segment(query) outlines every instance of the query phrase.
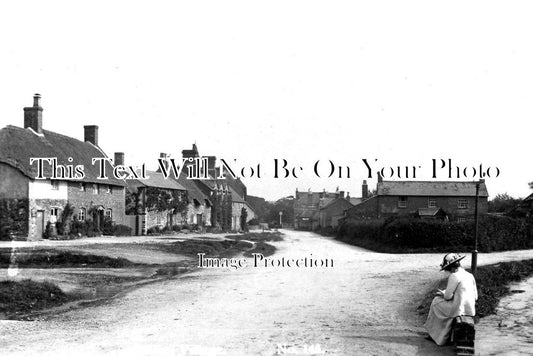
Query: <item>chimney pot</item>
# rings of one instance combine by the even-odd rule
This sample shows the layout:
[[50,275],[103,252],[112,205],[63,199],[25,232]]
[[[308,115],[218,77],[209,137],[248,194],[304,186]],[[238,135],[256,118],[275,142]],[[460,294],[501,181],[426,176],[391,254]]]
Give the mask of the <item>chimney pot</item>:
[[41,97],[40,94],[36,93],[35,95],[34,93],[34,101],[33,106],[36,107],[40,107],[40,101]]

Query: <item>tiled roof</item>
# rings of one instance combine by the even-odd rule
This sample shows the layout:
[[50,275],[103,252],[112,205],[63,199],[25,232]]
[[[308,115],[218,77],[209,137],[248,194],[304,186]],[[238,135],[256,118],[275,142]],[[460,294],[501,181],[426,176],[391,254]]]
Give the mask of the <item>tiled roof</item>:
[[[92,158],[107,157],[101,149],[88,142],[83,142],[74,138],[63,135],[47,130],[43,130],[43,134],[37,134],[30,129],[21,128],[9,125],[0,130],[0,162],[7,164],[19,170],[28,177],[34,179],[37,175],[37,163],[30,164],[30,158],[57,158],[58,164],[67,165],[84,165],[85,178],[81,179],[72,179],[75,181],[81,181],[95,183],[102,183],[120,186],[126,186],[125,182],[114,177],[112,173],[113,168],[109,162],[105,163],[108,179],[104,181],[97,179],[99,172],[99,164],[92,165]],[[49,164],[44,163],[44,174],[47,178],[51,176],[52,170]],[[70,156],[72,158],[72,162],[67,161]]]
[[[476,182],[439,181],[384,181],[377,184],[377,195],[380,196],[386,195],[393,196],[475,196],[476,192]],[[484,197],[489,197],[485,183],[480,184],[479,196]]]

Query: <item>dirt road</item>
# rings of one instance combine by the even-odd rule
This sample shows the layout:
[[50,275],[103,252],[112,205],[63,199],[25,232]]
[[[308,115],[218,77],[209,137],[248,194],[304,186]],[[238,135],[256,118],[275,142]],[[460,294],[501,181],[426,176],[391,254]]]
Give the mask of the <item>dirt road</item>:
[[[274,258],[304,258],[333,259],[333,268],[307,267],[248,267],[240,269],[202,269],[172,280],[148,285],[118,297],[104,304],[66,312],[43,320],[27,322],[0,322],[0,347],[2,354],[89,355],[258,355],[291,354],[372,355],[452,355],[452,349],[438,347],[426,339],[415,311],[417,304],[428,286],[444,275],[437,271],[442,255],[389,255],[370,252],[310,233],[286,231],[285,241],[273,243],[279,248]],[[479,259],[481,264],[510,259],[533,258],[533,251],[518,251],[509,253],[482,255]]]

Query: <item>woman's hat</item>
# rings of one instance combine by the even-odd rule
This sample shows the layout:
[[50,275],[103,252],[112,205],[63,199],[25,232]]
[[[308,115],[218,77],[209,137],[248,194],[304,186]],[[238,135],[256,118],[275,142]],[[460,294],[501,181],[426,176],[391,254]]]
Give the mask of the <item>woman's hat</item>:
[[456,262],[458,262],[465,258],[467,256],[461,256],[458,254],[454,253],[450,253],[444,256],[442,264],[440,265],[442,270],[446,269],[449,266],[455,263]]

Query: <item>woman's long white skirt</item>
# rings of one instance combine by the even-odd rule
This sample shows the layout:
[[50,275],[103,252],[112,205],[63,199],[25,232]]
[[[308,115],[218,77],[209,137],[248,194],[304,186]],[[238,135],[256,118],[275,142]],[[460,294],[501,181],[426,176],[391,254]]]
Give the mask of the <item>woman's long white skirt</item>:
[[445,345],[449,339],[452,329],[453,318],[452,314],[453,310],[453,300],[447,301],[441,296],[438,296],[433,299],[428,316],[427,320],[424,326],[437,345]]

